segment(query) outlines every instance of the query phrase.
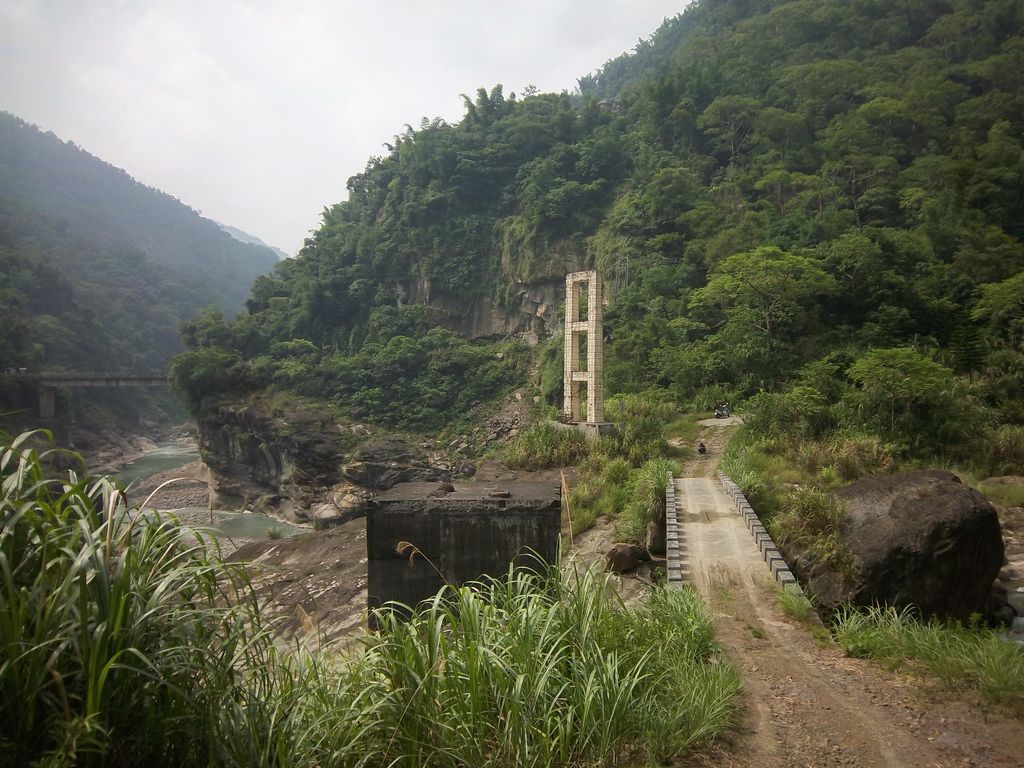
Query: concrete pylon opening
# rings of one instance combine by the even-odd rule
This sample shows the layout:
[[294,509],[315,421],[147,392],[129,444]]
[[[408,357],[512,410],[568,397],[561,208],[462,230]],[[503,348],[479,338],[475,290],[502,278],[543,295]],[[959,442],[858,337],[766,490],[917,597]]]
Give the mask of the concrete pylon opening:
[[568,422],[580,424],[587,433],[592,432],[596,435],[609,433],[613,427],[604,421],[603,374],[603,287],[598,271],[584,271],[566,274],[566,300],[564,358],[564,400],[563,415]]

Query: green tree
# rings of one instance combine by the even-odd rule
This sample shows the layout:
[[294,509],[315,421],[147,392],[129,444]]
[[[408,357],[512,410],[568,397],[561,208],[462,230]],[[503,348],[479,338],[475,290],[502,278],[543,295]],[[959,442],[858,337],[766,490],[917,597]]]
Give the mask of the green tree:
[[991,330],[1006,340],[1010,347],[1019,349],[1024,335],[1024,271],[999,283],[990,283],[979,286],[979,300],[971,312],[972,319],[988,323]]
[[805,317],[803,307],[812,299],[835,290],[836,283],[817,260],[807,256],[790,253],[773,246],[763,246],[750,251],[735,254],[725,259],[711,272],[706,286],[694,292],[690,302],[691,310],[706,314],[717,310],[724,314],[725,322],[744,337],[754,334],[767,355],[771,355],[778,347],[782,334],[793,330]]
[[858,388],[846,398],[861,423],[872,426],[889,439],[902,443],[912,455],[932,455],[943,452],[964,456],[970,455],[970,447],[982,440],[990,421],[990,414],[955,377],[954,372],[911,348],[872,349],[850,366],[848,374]]

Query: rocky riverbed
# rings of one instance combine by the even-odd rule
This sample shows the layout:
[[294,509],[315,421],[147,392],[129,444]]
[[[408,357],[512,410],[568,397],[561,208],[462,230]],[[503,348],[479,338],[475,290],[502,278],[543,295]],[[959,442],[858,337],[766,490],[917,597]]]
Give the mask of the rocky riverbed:
[[209,497],[209,469],[198,459],[181,466],[160,472],[132,484],[129,490],[128,496],[130,504],[162,509],[176,509],[186,507],[204,507],[208,505]]

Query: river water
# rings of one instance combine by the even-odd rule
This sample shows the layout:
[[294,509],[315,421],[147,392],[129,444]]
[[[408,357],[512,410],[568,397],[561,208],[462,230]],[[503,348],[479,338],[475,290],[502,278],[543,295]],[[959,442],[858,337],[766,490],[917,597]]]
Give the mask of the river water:
[[199,459],[199,452],[190,441],[176,440],[158,445],[138,459],[125,464],[113,478],[127,485],[131,483],[147,479],[153,475],[183,466]]
[[[216,537],[232,540],[248,540],[270,538],[288,537],[308,532],[307,528],[291,525],[260,513],[222,510],[210,510],[205,507],[183,507],[174,509],[162,509],[158,511],[172,513],[191,525],[201,526],[211,531]],[[114,477],[124,484],[143,481],[155,475],[181,467],[199,459],[199,453],[192,441],[174,440],[160,444],[137,459],[124,465]]]

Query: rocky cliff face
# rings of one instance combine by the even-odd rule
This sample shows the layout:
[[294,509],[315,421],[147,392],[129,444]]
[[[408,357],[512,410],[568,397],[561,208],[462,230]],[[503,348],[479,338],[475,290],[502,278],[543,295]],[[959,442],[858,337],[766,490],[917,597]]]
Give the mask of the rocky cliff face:
[[198,417],[201,457],[211,470],[210,491],[213,507],[223,509],[253,509],[282,516],[288,520],[326,528],[364,515],[368,499],[400,482],[429,481],[471,475],[475,469],[471,463],[454,458],[431,443],[416,443],[396,434],[377,438],[363,425],[340,425],[328,410],[311,403],[279,403],[263,396],[252,396],[243,401],[219,404]]
[[323,489],[338,482],[346,453],[361,439],[358,430],[339,426],[327,413],[309,408],[283,408],[261,397],[252,397],[242,402],[219,405],[200,415],[198,420],[201,457],[212,471],[211,500],[216,508],[252,508],[278,511],[288,518],[302,520]]
[[470,301],[464,297],[451,295],[434,289],[429,281],[420,280],[400,286],[400,295],[404,301],[425,305],[432,320],[468,339],[486,339],[519,338],[531,346],[540,340],[560,333],[562,321],[557,312],[564,300],[565,278],[552,278],[529,283],[517,283],[510,286],[508,298],[501,304],[489,295]]

